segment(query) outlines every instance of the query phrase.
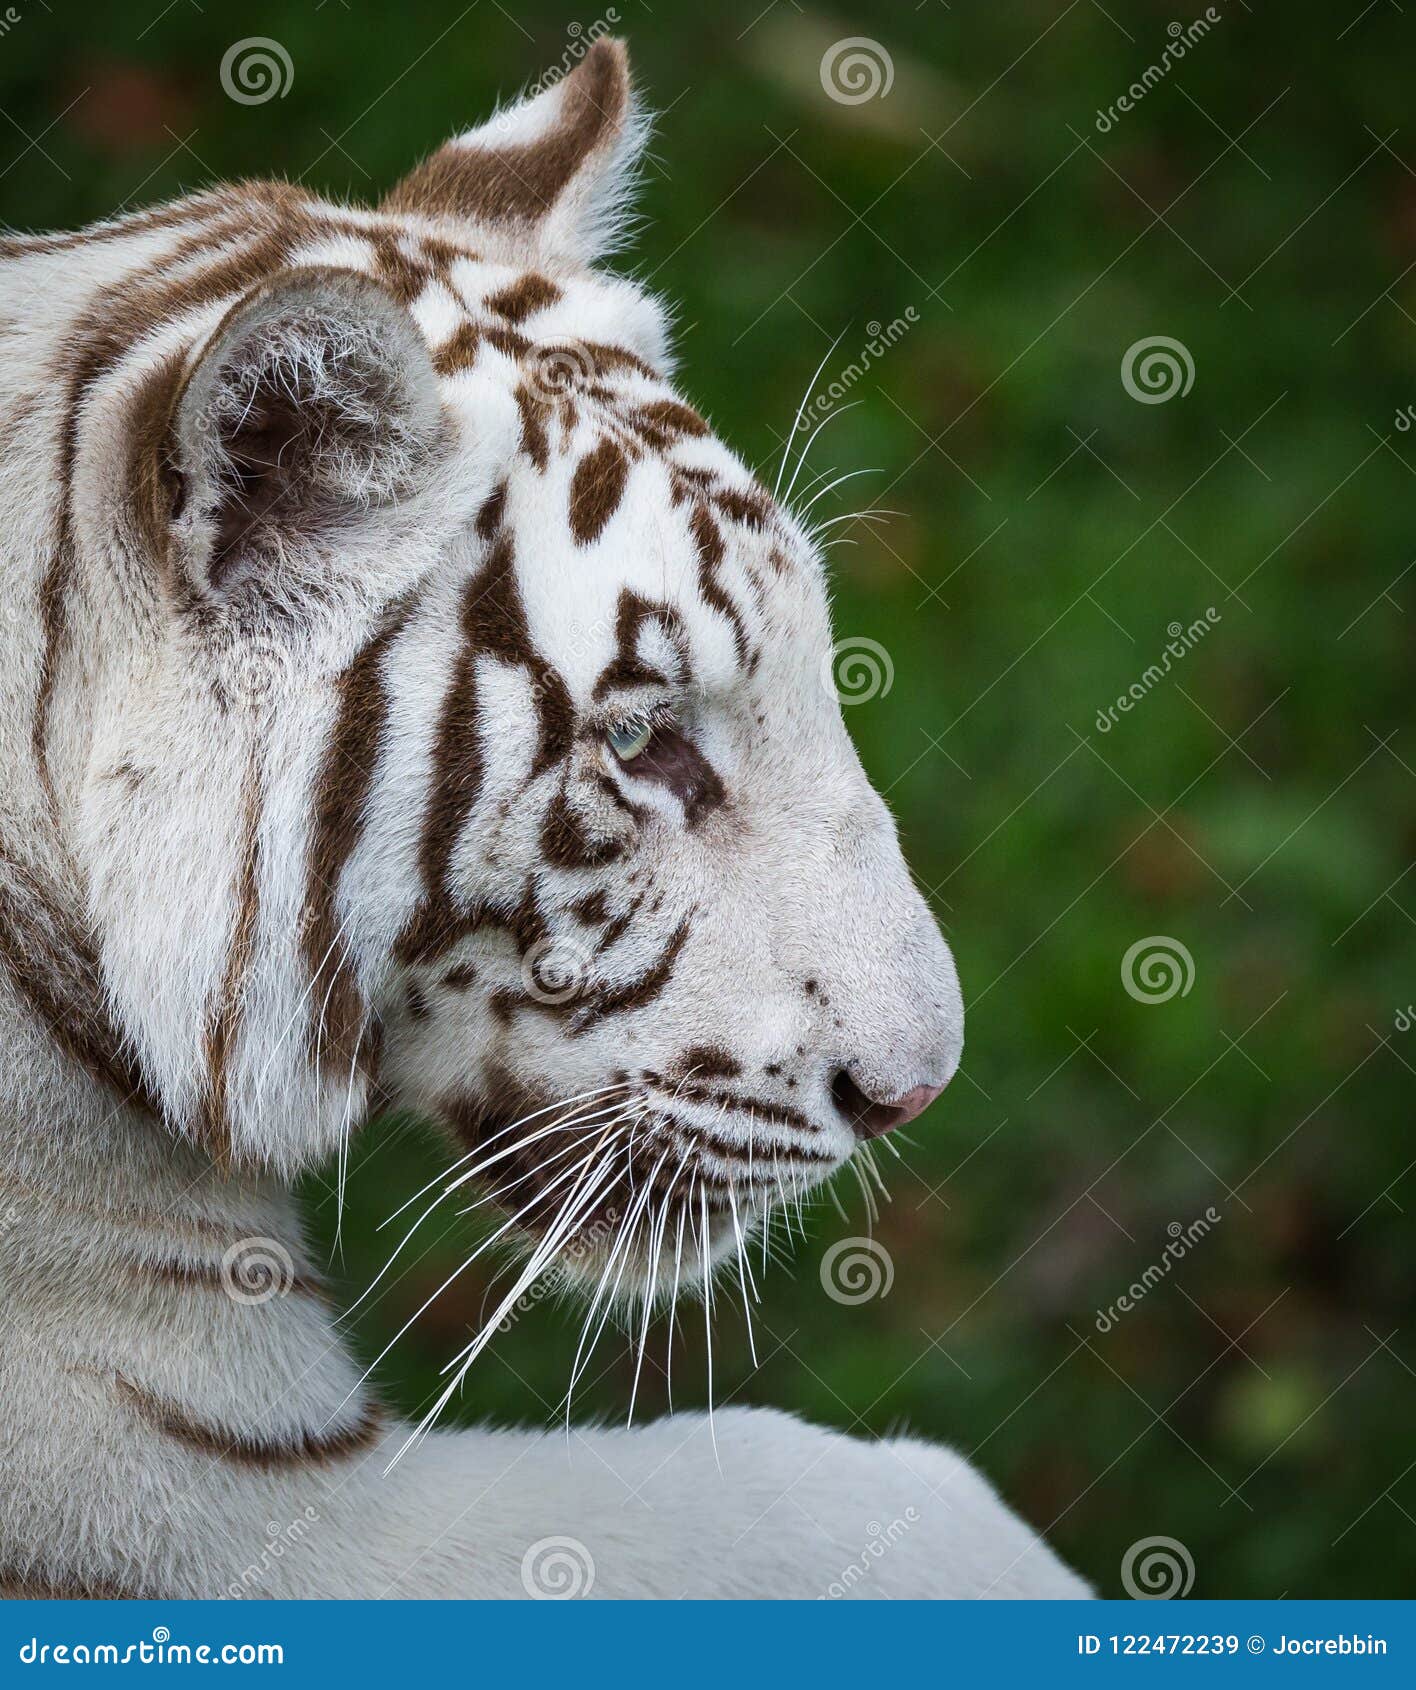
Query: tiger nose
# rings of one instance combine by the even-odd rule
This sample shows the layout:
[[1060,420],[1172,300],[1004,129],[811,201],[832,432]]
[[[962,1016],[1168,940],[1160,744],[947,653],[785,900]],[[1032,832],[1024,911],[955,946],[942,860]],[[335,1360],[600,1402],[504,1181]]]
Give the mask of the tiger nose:
[[831,1092],[838,1108],[846,1118],[859,1138],[866,1140],[880,1136],[917,1118],[945,1090],[944,1085],[920,1084],[893,1098],[878,1098],[861,1089],[843,1067],[832,1077]]

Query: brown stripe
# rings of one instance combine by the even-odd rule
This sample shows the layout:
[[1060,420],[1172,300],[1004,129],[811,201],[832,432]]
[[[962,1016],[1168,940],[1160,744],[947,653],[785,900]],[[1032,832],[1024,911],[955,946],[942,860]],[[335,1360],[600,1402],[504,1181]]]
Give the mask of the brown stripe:
[[[127,1261],[126,1268],[138,1277],[187,1290],[216,1291],[230,1295],[233,1284],[232,1276],[220,1263],[175,1257],[157,1261],[140,1258]],[[305,1274],[296,1273],[287,1284],[282,1282],[276,1290],[277,1295],[293,1294],[312,1298],[328,1304],[331,1300],[329,1290],[323,1283]]]
[[699,560],[699,587],[705,601],[729,621],[732,628],[739,662],[747,666],[749,659],[749,646],[746,626],[739,610],[719,579],[719,573],[724,559],[725,549],[721,533],[706,504],[699,502],[694,505],[690,525]]
[[254,955],[259,917],[261,781],[255,752],[249,758],[243,793],[242,840],[237,872],[236,908],[225,972],[203,1039],[208,1078],[198,1120],[199,1137],[212,1153],[222,1158],[229,1154],[231,1138],[228,1104],[229,1066],[243,1016],[244,988]]
[[156,1115],[159,1107],[107,1014],[99,964],[86,941],[77,936],[53,897],[26,868],[0,851],[0,962],[22,999],[66,1055],[129,1102]]
[[608,1017],[633,1011],[643,1007],[658,997],[668,984],[674,972],[678,957],[688,937],[692,924],[691,916],[685,918],[671,936],[656,962],[639,977],[621,985],[602,987],[588,994],[571,1020],[568,1030],[571,1036],[580,1036]]
[[107,1580],[85,1580],[65,1575],[51,1576],[39,1570],[20,1572],[10,1569],[0,1569],[0,1601],[100,1601],[157,1599],[134,1588],[129,1588]]
[[301,1430],[284,1439],[271,1439],[213,1426],[191,1419],[181,1407],[149,1393],[119,1373],[113,1377],[120,1394],[156,1431],[204,1454],[236,1464],[270,1470],[324,1464],[348,1458],[368,1450],[379,1438],[384,1428],[383,1414],[376,1405],[365,1405],[354,1424],[331,1433]]
[[528,316],[557,302],[563,297],[561,289],[547,278],[535,272],[527,272],[511,284],[488,297],[485,302],[489,308],[513,322],[520,323]]
[[401,605],[379,633],[358,654],[338,681],[335,725],[316,787],[304,910],[302,954],[313,983],[308,1048],[312,1063],[326,1054],[342,1069],[350,1064],[367,1020],[368,1006],[358,986],[353,961],[341,936],[337,904],[340,877],[365,827],[367,806],[389,711],[389,693],[384,674],[385,656],[406,626],[413,606]]
[[572,477],[569,501],[569,519],[572,532],[578,544],[585,545],[597,539],[621,503],[627,482],[628,466],[624,451],[613,439],[605,438],[579,461]]

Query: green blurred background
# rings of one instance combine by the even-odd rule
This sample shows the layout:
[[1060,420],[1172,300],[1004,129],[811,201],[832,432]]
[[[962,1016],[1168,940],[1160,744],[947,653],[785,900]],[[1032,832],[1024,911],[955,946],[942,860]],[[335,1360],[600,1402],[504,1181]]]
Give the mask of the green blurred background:
[[[878,504],[900,514],[832,529],[838,629],[889,651],[894,685],[848,718],[957,954],[970,1011],[965,1072],[885,1167],[892,1196],[875,1228],[895,1267],[889,1295],[844,1307],[823,1292],[822,1251],[868,1225],[854,1182],[811,1214],[808,1243],[766,1277],[755,1371],[727,1294],[715,1341],[717,1398],[780,1405],[864,1434],[905,1426],[970,1451],[1013,1503],[1109,1594],[1132,1543],[1165,1534],[1187,1547],[1199,1596],[1396,1596],[1416,1589],[1416,1254],[1412,1237],[1416,966],[1416,738],[1412,726],[1416,373],[1416,134],[1409,129],[1412,17],[1394,5],[1215,6],[1216,22],[1130,112],[1096,122],[1202,9],[1093,0],[974,7],[909,1],[826,12],[789,0],[707,8],[624,0],[610,14],[662,119],[641,200],[646,222],[625,262],[677,304],[682,385],[769,481],[799,398],[860,365],[873,324],[914,324],[863,371],[812,452],[812,470],[871,468],[817,516]],[[436,0],[84,6],[16,0],[0,34],[0,217],[16,228],[73,225],[226,177],[283,174],[356,201],[374,198],[421,154],[572,54],[605,12]],[[391,1232],[375,1225],[446,1160],[415,1125],[391,1123],[358,1145],[338,1250],[330,1180],[309,1187],[337,1276],[359,1288],[383,1262]],[[578,1312],[548,1300],[522,1314],[472,1373],[461,1417],[554,1417],[580,1328]],[[487,1303],[495,1272],[480,1262],[409,1332],[380,1371],[387,1396],[413,1412]],[[371,1358],[463,1256],[476,1221],[436,1221],[352,1323]],[[224,96],[217,72],[227,46],[249,35],[280,41],[295,72],[283,97],[246,107]],[[1127,350],[1157,335],[1181,341],[1194,367],[1189,393],[1142,404],[1121,380]],[[1192,989],[1151,1004],[1124,990],[1123,956],[1156,936],[1193,958]],[[826,94],[822,54],[864,35],[890,90],[851,104]],[[622,1416],[633,1366],[622,1336],[597,1352],[577,1412]],[[1183,1227],[1212,1209],[1221,1217],[1132,1312],[1097,1322]],[[703,1401],[702,1339],[690,1315],[675,1354],[676,1403]],[[1211,611],[1209,631],[1153,685],[1139,681],[1171,636]],[[1136,682],[1145,696],[1103,733],[1098,713]],[[661,1327],[641,1398],[664,1407]]]

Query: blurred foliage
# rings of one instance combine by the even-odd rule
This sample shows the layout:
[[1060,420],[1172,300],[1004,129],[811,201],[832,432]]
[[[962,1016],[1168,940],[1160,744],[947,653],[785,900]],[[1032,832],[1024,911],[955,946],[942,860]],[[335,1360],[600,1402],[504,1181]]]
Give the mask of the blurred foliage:
[[[868,327],[915,311],[919,324],[872,365],[812,452],[812,469],[871,467],[861,498],[901,514],[832,529],[838,628],[883,642],[896,666],[891,693],[851,711],[849,721],[957,953],[970,1009],[966,1071],[902,1149],[878,1231],[897,1267],[888,1298],[844,1309],[822,1295],[819,1252],[866,1219],[848,1179],[849,1225],[819,1206],[807,1242],[767,1276],[755,1372],[726,1285],[715,1346],[718,1398],[777,1404],[861,1433],[906,1426],[973,1452],[1007,1497],[1107,1592],[1132,1541],[1163,1532],[1191,1549],[1198,1595],[1410,1595],[1416,1559],[1411,1131],[1416,1042],[1398,1014],[1415,996],[1416,744],[1412,743],[1414,437],[1395,420],[1415,399],[1416,139],[1408,129],[1411,19],[1392,5],[1216,6],[1222,21],[1105,134],[1095,120],[1163,51],[1176,7],[1149,3],[887,4],[817,15],[788,0],[700,9],[620,0],[640,79],[663,116],[641,198],[646,224],[627,263],[677,304],[683,386],[752,462],[773,467],[799,395],[824,355],[823,385],[860,355]],[[81,6],[22,3],[0,43],[0,215],[19,228],[73,224],[222,178],[282,173],[354,200],[375,197],[424,152],[555,63],[592,19],[551,4],[461,7],[457,0]],[[502,1420],[557,1413],[580,1317],[547,1301],[519,1318],[474,1371],[461,1414]],[[368,1283],[395,1235],[374,1226],[443,1165],[446,1151],[395,1123],[359,1143],[335,1267],[353,1288]],[[380,1371],[389,1398],[413,1410],[486,1304],[494,1270],[480,1261],[400,1341]],[[356,1341],[372,1358],[462,1259],[473,1223],[448,1216],[356,1315]],[[285,97],[247,108],[222,96],[217,65],[235,37],[274,36],[296,68]],[[855,106],[827,99],[817,73],[824,42],[872,36],[896,69],[890,94]],[[1193,990],[1160,1005],[1137,1002],[1121,988],[1122,955],[1149,934],[1178,939],[1195,958]],[[1188,396],[1140,405],[1120,381],[1127,348],[1155,334],[1183,341],[1196,370]],[[1099,1333],[1096,1317],[1210,1204],[1224,1218],[1136,1308]],[[1097,716],[1212,605],[1215,628],[1105,734]],[[601,1346],[577,1409],[621,1416],[633,1367],[623,1340]],[[675,1348],[676,1402],[704,1400],[696,1311]],[[319,1228],[334,1249],[332,1184],[313,1180]],[[662,1329],[642,1399],[664,1406]]]

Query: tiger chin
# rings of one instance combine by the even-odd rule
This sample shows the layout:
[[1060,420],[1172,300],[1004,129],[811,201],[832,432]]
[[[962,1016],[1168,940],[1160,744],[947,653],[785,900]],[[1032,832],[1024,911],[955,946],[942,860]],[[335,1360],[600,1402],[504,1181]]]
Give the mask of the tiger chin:
[[[955,967],[843,728],[821,563],[811,535],[673,388],[664,309],[601,263],[621,231],[647,129],[620,43],[597,40],[569,76],[436,151],[370,210],[334,205],[285,182],[220,187],[76,232],[0,240],[0,391],[10,443],[0,468],[6,658],[0,682],[0,1594],[537,1597],[537,1549],[570,1539],[598,1596],[812,1596],[834,1588],[846,1548],[897,1516],[911,1528],[852,1593],[898,1596],[1084,1595],[1085,1588],[957,1455],[907,1437],[866,1444],[761,1409],[675,1416],[642,1428],[546,1432],[459,1430],[398,1424],[369,1391],[302,1243],[291,1179],[332,1156],[343,1178],[370,1110],[388,1103],[441,1121],[459,1148],[440,1191],[485,1190],[526,1247],[525,1277],[569,1263],[608,1304],[627,1270],[656,1294],[741,1248],[748,1232],[935,1099],[960,1062],[963,1012]],[[267,1552],[283,1522],[304,1522],[285,1554]]]

